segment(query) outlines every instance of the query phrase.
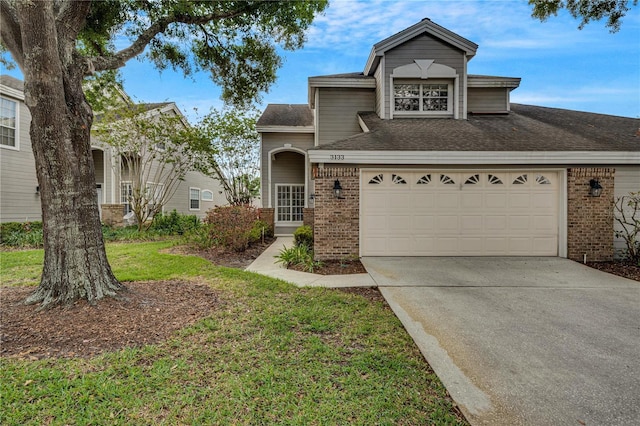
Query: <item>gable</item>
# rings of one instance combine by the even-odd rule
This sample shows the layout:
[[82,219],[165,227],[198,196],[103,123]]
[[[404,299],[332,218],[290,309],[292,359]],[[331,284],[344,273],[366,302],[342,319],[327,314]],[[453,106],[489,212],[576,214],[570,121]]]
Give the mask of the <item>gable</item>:
[[403,44],[420,36],[426,36],[433,40],[437,40],[460,52],[469,59],[475,55],[478,45],[434,23],[430,19],[426,18],[418,23],[375,44],[371,52],[364,71],[365,75],[374,75],[382,57],[392,50]]

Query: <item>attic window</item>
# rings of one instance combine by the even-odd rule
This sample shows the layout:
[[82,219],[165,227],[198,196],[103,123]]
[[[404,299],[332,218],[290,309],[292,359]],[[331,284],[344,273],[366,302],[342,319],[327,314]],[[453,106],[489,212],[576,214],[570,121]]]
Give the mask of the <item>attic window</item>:
[[433,113],[436,112],[445,113],[450,112],[451,108],[450,95],[451,94],[450,85],[446,83],[432,83],[428,84],[394,84],[394,111],[399,112]]

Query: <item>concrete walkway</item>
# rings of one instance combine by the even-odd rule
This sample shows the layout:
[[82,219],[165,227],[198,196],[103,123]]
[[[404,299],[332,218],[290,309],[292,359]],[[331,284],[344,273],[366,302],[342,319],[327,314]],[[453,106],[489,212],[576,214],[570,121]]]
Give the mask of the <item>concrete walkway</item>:
[[274,243],[266,250],[251,264],[245,270],[258,273],[274,278],[277,278],[299,286],[338,288],[343,287],[374,287],[377,285],[368,273],[360,274],[336,275],[323,275],[301,272],[287,269],[281,264],[276,262],[275,256],[285,247],[289,248],[293,246],[293,237],[278,237]]

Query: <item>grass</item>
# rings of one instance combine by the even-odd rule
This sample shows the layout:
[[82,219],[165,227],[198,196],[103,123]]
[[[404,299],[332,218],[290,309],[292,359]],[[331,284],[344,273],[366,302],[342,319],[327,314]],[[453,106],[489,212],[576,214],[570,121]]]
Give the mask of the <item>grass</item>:
[[[284,282],[238,270],[216,267],[199,257],[164,254],[159,251],[170,246],[170,242],[108,245],[108,254],[116,276],[122,280],[155,280],[175,278],[204,280],[219,292],[225,305],[214,314],[179,332],[170,340],[160,344],[110,353],[91,359],[63,359],[32,361],[0,359],[0,425],[74,424],[229,424],[246,425],[275,424],[299,425],[354,424],[358,425],[385,424],[391,425],[458,424],[446,392],[392,312],[382,303],[372,302],[360,296],[329,289],[297,288]],[[10,285],[36,284],[32,273],[41,267],[42,251],[2,252],[0,275]]]

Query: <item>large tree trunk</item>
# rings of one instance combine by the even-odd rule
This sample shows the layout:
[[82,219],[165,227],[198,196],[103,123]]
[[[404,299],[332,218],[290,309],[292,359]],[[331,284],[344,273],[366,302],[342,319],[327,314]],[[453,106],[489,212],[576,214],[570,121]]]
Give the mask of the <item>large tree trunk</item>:
[[[45,255],[42,277],[38,289],[27,299],[26,303],[41,303],[43,307],[69,303],[82,298],[92,303],[106,296],[115,296],[122,287],[114,277],[106,256],[99,215],[95,185],[95,174],[90,145],[90,131],[93,115],[82,90],[83,66],[74,56],[73,37],[58,31],[50,2],[20,2],[22,42],[25,60],[23,66],[25,85],[25,101],[30,110],[32,117],[30,133],[41,196]],[[79,2],[78,8],[85,7]]]

